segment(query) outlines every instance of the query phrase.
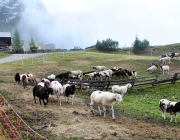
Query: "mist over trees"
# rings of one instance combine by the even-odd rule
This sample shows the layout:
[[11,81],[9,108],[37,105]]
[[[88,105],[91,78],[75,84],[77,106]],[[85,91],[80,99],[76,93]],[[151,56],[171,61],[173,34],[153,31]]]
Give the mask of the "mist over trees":
[[10,0],[8,1],[9,0],[1,2],[0,7],[0,30],[3,31],[7,31],[7,29],[10,29],[11,30],[15,25],[16,27],[22,15],[23,10],[24,12],[24,8],[23,4],[21,0]]
[[116,51],[117,50],[119,45],[118,41],[115,41],[109,38],[105,40],[99,41],[98,39],[97,42],[95,46],[97,50],[106,51]]
[[[28,45],[32,40],[31,36],[37,43],[40,42],[44,42],[42,43],[41,44],[41,49],[48,49],[55,48],[55,45],[54,42],[46,42],[43,40],[48,40],[43,38],[44,33],[45,32],[41,33],[42,28],[38,28],[38,31],[36,26],[42,23],[37,23],[37,22],[42,20],[37,20],[37,17],[42,17],[42,14],[46,15],[46,8],[41,1],[37,0],[28,1],[20,0],[5,0],[0,2],[0,32],[11,32],[11,34],[14,34],[15,38],[16,39],[17,36],[22,37],[19,39],[24,41],[24,46],[28,52],[32,48]],[[14,48],[15,52],[19,53],[19,51],[23,48],[17,48],[15,45]],[[12,41],[14,42],[18,42],[13,37]],[[17,35],[17,30],[18,30],[18,34]],[[46,46],[45,47],[45,48],[42,47]],[[52,45],[53,44],[54,44],[54,46]]]
[[136,35],[135,42],[134,40],[132,47],[133,45],[133,52],[137,54],[143,52],[149,45],[149,40],[148,42],[145,38],[143,41],[139,40],[139,39]]

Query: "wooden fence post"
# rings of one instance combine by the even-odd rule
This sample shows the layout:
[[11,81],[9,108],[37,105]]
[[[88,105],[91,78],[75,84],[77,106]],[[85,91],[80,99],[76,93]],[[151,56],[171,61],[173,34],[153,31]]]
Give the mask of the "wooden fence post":
[[24,65],[23,58],[22,60],[22,65]]
[[82,80],[80,83],[80,94],[82,94]]
[[174,75],[171,83],[174,84],[175,84],[175,83],[177,79],[177,73],[174,74]]
[[32,58],[32,65],[33,63],[33,56]]
[[135,82],[136,78],[133,78],[131,84],[133,89]]
[[153,87],[156,83],[157,85],[157,81],[158,75],[156,75],[156,76],[153,83],[152,84]]
[[110,81],[107,81],[107,84],[106,91],[108,91],[110,83]]

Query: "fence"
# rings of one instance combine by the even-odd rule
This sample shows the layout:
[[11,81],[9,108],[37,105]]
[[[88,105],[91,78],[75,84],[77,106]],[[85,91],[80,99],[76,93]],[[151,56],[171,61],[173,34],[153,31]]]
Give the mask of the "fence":
[[70,79],[69,81],[76,84],[77,85],[79,90],[80,90],[80,93],[82,93],[82,90],[87,89],[88,91],[95,90],[105,90],[107,91],[111,89],[113,85],[123,85],[129,83],[133,84],[132,85],[132,89],[133,88],[150,87],[161,84],[166,83],[170,83],[175,84],[176,81],[180,79],[180,73],[174,73],[170,74],[165,74],[150,76],[143,77],[130,79],[112,80],[101,80],[103,81],[95,80],[80,80]]
[[31,139],[36,140],[48,140],[48,139],[41,135],[36,132],[28,126],[14,110],[8,103],[0,93],[0,124],[1,122],[0,129],[1,127],[0,131],[1,135],[0,138],[4,140],[27,140]]
[[26,58],[24,58],[22,56],[21,63],[23,65],[26,63],[30,64],[34,64],[34,60],[35,61],[39,62],[37,61],[41,62],[45,62],[48,58],[48,56],[43,54],[36,57]]

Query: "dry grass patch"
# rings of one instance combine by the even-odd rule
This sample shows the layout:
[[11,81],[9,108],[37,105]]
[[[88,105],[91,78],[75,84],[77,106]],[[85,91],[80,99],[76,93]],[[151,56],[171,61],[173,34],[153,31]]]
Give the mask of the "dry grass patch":
[[74,60],[76,61],[72,61],[71,64],[74,65],[79,66],[83,66],[93,64],[91,62],[84,60]]

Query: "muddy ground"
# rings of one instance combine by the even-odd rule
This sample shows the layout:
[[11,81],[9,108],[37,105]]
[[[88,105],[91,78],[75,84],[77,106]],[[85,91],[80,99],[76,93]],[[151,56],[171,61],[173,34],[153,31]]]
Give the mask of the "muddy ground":
[[[107,117],[103,119],[103,116],[93,115],[90,110],[89,105],[88,107],[89,100],[82,99],[75,96],[74,101],[74,105],[69,104],[65,102],[64,97],[62,101],[62,106],[58,105],[57,98],[55,95],[49,97],[49,102],[47,107],[40,105],[38,99],[36,105],[33,99],[32,90],[33,86],[29,85],[25,90],[21,85],[15,84],[14,78],[15,72],[7,70],[7,75],[0,77],[0,90],[8,92],[8,99],[12,106],[17,109],[18,107],[19,111],[18,112],[33,129],[39,130],[44,134],[49,131],[58,137],[57,139],[70,138],[77,137],[83,139],[108,139],[106,140],[120,139],[167,139],[171,138],[178,139],[180,138],[180,129],[172,127],[166,126],[161,126],[154,124],[149,123],[132,118],[125,117],[119,116],[115,113],[116,120],[113,122],[111,115],[111,111],[109,111]],[[51,68],[47,69],[46,70],[46,66],[38,67],[31,67],[18,71],[20,73],[26,73],[30,72],[37,76],[39,81],[45,72],[47,73],[56,67],[53,63]],[[37,121],[33,121],[33,119],[38,119],[42,124],[36,126]],[[53,140],[55,139],[49,135],[48,140]],[[48,64],[50,67],[51,63]],[[30,115],[26,114],[32,114]]]

